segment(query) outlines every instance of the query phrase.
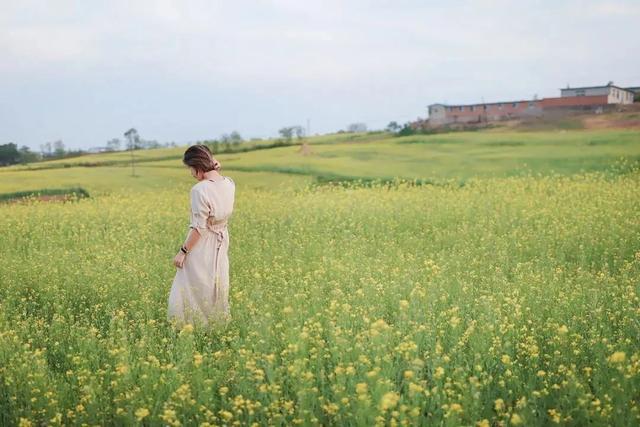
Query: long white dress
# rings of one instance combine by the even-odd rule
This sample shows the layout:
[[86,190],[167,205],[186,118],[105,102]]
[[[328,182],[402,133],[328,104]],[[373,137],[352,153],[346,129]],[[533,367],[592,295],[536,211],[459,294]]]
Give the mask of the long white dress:
[[231,319],[229,303],[229,260],[228,256],[229,242],[228,221],[233,211],[235,192],[235,184],[230,177],[221,177],[214,180],[204,179],[195,184],[190,191],[191,221],[190,226],[200,232],[200,238],[186,257],[182,268],[177,268],[168,300],[167,319],[180,326],[186,323],[208,325],[213,321],[227,321]]

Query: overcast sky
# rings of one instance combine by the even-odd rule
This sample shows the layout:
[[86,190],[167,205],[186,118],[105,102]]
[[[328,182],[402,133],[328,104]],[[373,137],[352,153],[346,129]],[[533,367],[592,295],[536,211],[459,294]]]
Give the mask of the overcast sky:
[[382,128],[391,120],[402,122],[426,116],[426,105],[437,102],[466,103],[559,96],[559,87],[604,84],[611,80],[622,86],[640,86],[640,1],[509,1],[309,0],[231,1],[105,0],[63,1],[0,0],[0,143],[12,142],[39,150],[41,143],[62,139],[68,148],[103,146],[109,138],[121,137],[128,128],[136,127],[143,138],[185,143],[218,137],[235,129],[245,138],[275,136],[282,126],[310,123],[312,134],[336,131],[353,122],[364,122],[371,128]]

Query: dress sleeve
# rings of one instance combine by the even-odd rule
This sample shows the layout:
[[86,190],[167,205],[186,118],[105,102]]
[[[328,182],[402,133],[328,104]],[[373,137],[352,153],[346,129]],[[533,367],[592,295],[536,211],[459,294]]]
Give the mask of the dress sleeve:
[[190,228],[195,228],[198,232],[202,233],[202,230],[206,230],[207,220],[208,216],[209,218],[210,210],[204,194],[198,187],[193,187],[190,193],[191,217]]

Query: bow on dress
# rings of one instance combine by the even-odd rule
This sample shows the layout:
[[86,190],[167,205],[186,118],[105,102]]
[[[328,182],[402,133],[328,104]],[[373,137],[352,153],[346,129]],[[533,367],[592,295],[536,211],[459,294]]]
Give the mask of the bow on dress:
[[218,284],[220,272],[219,268],[220,258],[220,250],[224,241],[224,234],[227,229],[227,220],[225,219],[216,221],[212,215],[207,218],[207,229],[216,235],[216,252],[215,275],[215,281],[216,285]]

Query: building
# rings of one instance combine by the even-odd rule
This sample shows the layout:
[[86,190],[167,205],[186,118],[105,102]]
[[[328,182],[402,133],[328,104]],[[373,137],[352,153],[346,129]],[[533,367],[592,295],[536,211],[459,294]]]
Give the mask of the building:
[[619,87],[610,82],[604,86],[581,87],[561,89],[561,97],[594,97],[598,96],[607,98],[605,104],[629,104],[633,103],[634,95],[634,91]]
[[479,123],[530,117],[540,116],[547,112],[562,113],[574,110],[583,111],[601,111],[608,106],[633,103],[635,95],[640,88],[623,88],[616,86],[611,82],[604,86],[581,87],[561,89],[561,97],[502,102],[459,105],[433,104],[428,107],[429,117],[428,121],[430,126],[438,126],[459,123]]
[[456,105],[434,104],[429,106],[429,123],[433,125],[440,125],[454,123],[477,123],[504,120],[521,117],[539,115],[541,108],[541,101],[537,100],[520,100],[505,102]]

